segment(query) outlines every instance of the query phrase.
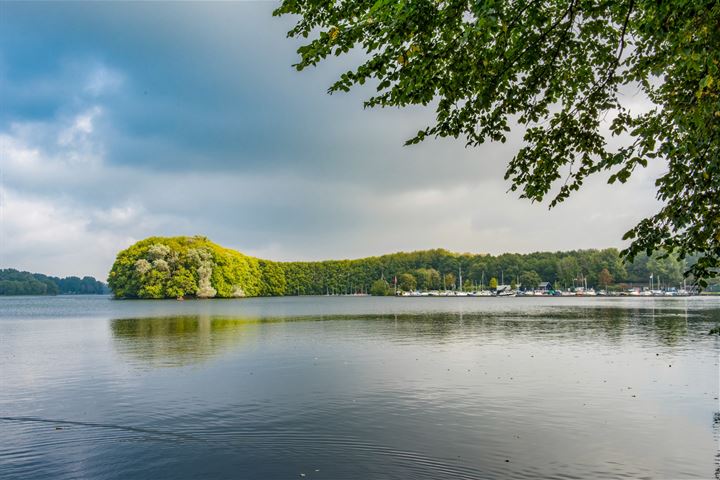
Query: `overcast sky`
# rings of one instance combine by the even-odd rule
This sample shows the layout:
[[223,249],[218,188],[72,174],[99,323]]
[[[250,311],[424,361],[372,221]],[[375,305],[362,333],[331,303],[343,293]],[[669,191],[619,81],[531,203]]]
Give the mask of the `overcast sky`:
[[119,3],[14,3],[0,2],[0,265],[55,275],[93,275],[104,280],[118,250],[150,235],[205,235],[214,241],[249,254],[277,260],[348,258],[439,247],[456,251],[498,253],[622,246],[621,235],[641,218],[657,210],[653,182],[656,172],[641,171],[628,186],[608,186],[598,177],[565,204],[551,211],[508,192],[503,169],[520,144],[521,131],[514,132],[510,142],[466,150],[460,140],[428,140],[420,146],[404,147],[402,142],[433,119],[432,109],[362,110],[362,100],[373,92],[364,88],[345,95],[326,95],[326,90],[336,76],[353,63],[353,58],[336,59],[313,70],[295,72],[297,42],[285,37],[293,19],[270,16],[275,3]]

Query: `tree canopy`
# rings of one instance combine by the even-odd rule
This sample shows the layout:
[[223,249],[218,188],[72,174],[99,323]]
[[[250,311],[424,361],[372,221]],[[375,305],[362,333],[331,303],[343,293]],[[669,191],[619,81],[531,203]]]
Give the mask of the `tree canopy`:
[[[700,281],[717,273],[720,262],[720,32],[720,3],[715,0],[631,0],[609,1],[583,0],[374,0],[284,0],[274,15],[298,14],[297,23],[287,35],[307,39],[299,49],[298,71],[354,49],[365,53],[359,65],[345,73],[328,89],[333,94],[371,81],[377,92],[364,103],[366,107],[399,107],[432,104],[436,110],[436,123],[421,129],[407,144],[414,144],[430,136],[462,138],[471,147],[489,140],[504,142],[512,128],[522,129],[524,144],[508,164],[505,176],[512,190],[533,201],[548,199],[550,208],[567,199],[590,175],[607,172],[610,183],[627,181],[637,169],[660,161],[667,169],[656,181],[656,195],[663,205],[655,215],[642,220],[623,237],[632,241],[624,253],[630,260],[643,251],[648,255],[655,251],[675,252],[682,257],[697,253],[688,273]],[[649,108],[632,110],[630,100],[644,98]]]
[[[394,278],[400,290],[449,290],[458,288],[455,272],[462,269],[464,285],[473,290],[498,287],[497,277],[513,281],[518,276],[524,288],[535,289],[542,280],[560,288],[568,288],[586,283],[590,286],[623,285],[647,285],[651,273],[661,285],[674,287],[681,285],[687,260],[680,260],[677,255],[647,257],[642,253],[632,264],[624,263],[617,249],[492,255],[449,252],[441,249],[411,252],[403,252],[351,260],[333,260],[306,262],[277,262],[251,257],[216,244],[203,237],[149,237],[118,253],[109,275],[108,283],[116,297],[127,298],[228,297],[373,293],[377,295],[394,294]],[[393,278],[393,286],[384,280]]]
[[92,277],[86,276],[82,278],[75,276],[61,278],[11,269],[0,269],[0,296],[25,295],[46,295],[69,294],[103,294],[109,292],[106,285]]

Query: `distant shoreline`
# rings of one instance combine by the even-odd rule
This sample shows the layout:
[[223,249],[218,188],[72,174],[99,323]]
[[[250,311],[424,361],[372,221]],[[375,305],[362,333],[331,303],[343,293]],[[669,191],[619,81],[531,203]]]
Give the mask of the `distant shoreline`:
[[119,252],[108,276],[109,287],[117,298],[180,299],[304,295],[366,295],[385,296],[418,291],[491,292],[508,295],[521,291],[544,292],[572,295],[577,291],[587,295],[605,294],[612,296],[633,290],[639,295],[692,294],[694,279],[683,276],[694,260],[690,257],[683,259],[673,255],[638,256],[631,264],[615,248],[499,255],[456,253],[441,249],[396,253],[350,260],[279,262],[252,257],[214,243],[204,236],[188,237],[149,237]]
[[90,294],[106,294],[111,293],[107,285],[89,276],[80,277],[72,276],[62,278],[10,268],[0,269],[0,296],[44,296]]

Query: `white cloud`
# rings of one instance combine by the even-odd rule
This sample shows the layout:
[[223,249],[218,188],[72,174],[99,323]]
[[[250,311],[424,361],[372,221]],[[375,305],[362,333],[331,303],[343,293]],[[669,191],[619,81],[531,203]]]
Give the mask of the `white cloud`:
[[115,252],[135,240],[132,236],[126,235],[119,231],[109,229],[91,230],[91,217],[101,213],[71,208],[58,202],[40,198],[29,197],[17,192],[3,188],[0,192],[2,204],[0,208],[0,265],[55,275],[82,275],[91,274],[100,279],[105,279],[108,266],[112,261]]
[[97,117],[102,113],[102,109],[98,106],[94,106],[75,116],[70,125],[59,132],[58,139],[58,145],[65,147],[85,147],[89,137],[93,132],[94,124]]
[[69,118],[62,118],[52,122],[16,122],[11,124],[8,132],[0,132],[0,162],[5,182],[48,187],[47,186],[74,179],[81,181],[89,174],[100,167],[102,162],[102,148],[93,136],[95,123],[102,110],[100,106],[92,106]]
[[98,96],[115,92],[121,88],[125,80],[124,76],[118,71],[101,64],[94,67],[87,76],[85,84],[84,91],[93,96]]
[[[7,132],[0,133],[0,266],[17,268],[57,275],[92,275],[104,279],[117,251],[171,223],[173,219],[145,211],[141,200],[132,200],[133,190],[129,188],[139,173],[107,165],[103,160],[101,143],[94,126],[103,109],[95,105],[82,110],[75,115],[52,122],[15,122]],[[102,198],[100,192],[109,192],[109,197]]]

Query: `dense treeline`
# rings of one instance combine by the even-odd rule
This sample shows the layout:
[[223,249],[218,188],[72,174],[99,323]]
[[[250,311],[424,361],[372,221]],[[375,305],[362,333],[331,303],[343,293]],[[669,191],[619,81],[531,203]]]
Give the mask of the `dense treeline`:
[[353,260],[335,260],[312,262],[276,262],[254,258],[212,243],[206,237],[150,237],[119,253],[109,277],[109,285],[116,296],[122,298],[226,297],[364,293],[385,294],[392,292],[391,284],[396,282],[400,289],[457,289],[461,273],[464,289],[491,288],[502,282],[536,288],[538,283],[547,282],[558,288],[568,288],[585,284],[602,288],[627,284],[648,284],[651,273],[656,286],[659,279],[663,286],[676,286],[682,284],[687,264],[671,255],[666,258],[642,256],[630,265],[624,263],[617,249],[490,255],[453,253],[442,249],[392,254]]
[[47,295],[70,294],[98,294],[109,293],[106,285],[92,277],[86,276],[82,278],[74,276],[62,278],[55,277],[13,269],[0,269],[0,295]]

